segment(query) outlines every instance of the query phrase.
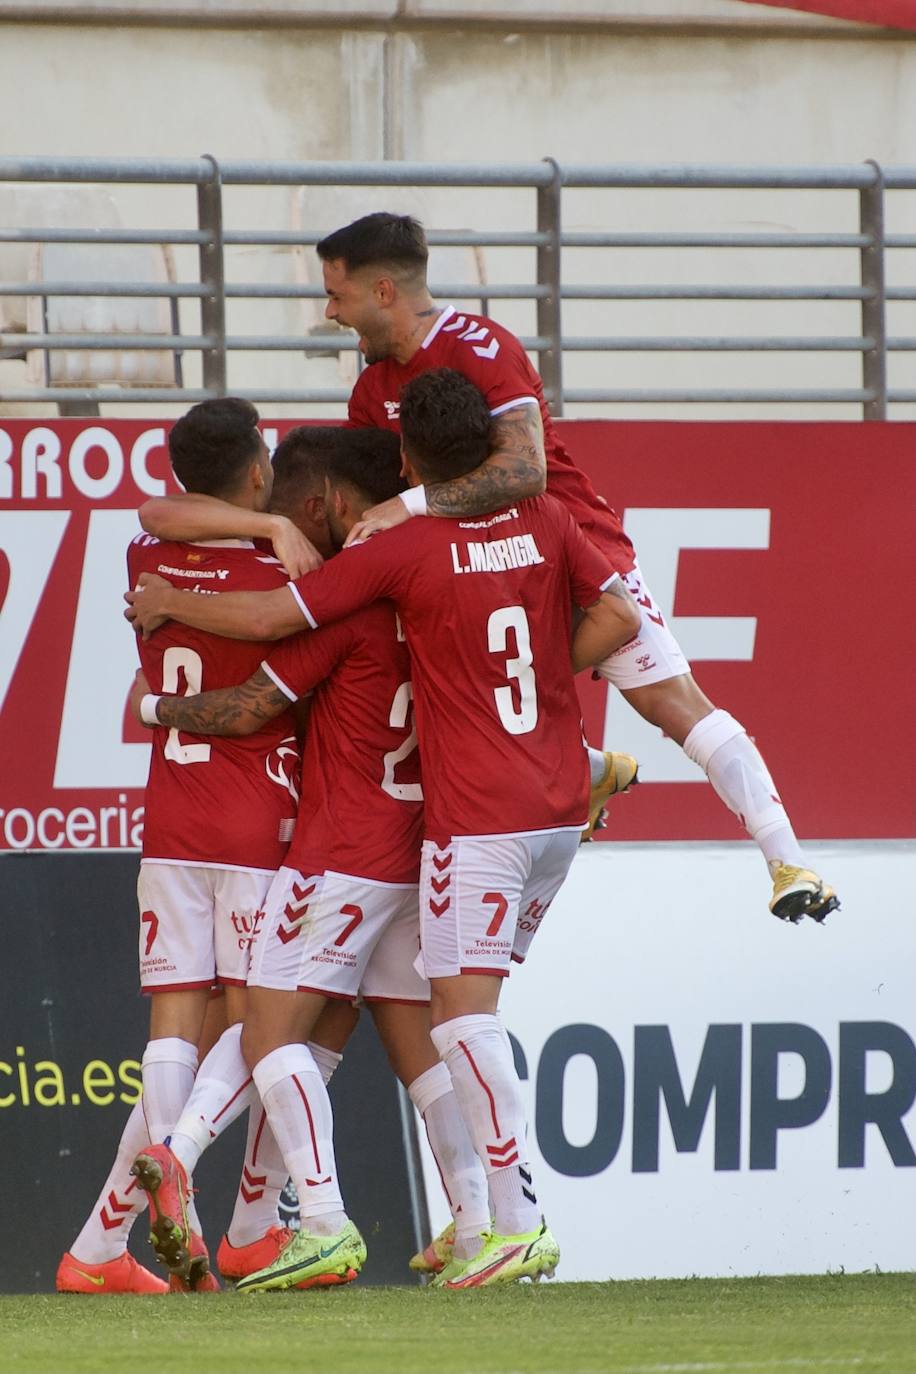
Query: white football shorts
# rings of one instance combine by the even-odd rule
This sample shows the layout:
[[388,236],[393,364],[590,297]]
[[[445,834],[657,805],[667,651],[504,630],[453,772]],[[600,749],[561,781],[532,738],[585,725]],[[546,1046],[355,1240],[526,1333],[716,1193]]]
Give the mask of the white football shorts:
[[457,837],[442,848],[427,839],[422,850],[420,890],[421,962],[428,978],[473,974],[508,975],[512,958],[523,959],[543,916],[564,881],[580,842],[580,830],[560,830],[533,834],[486,838]]
[[139,954],[141,987],[145,992],[190,990],[210,987],[215,983],[244,987],[247,981],[251,947],[264,916],[264,901],[274,874],[256,871],[145,861],[140,865],[137,891],[140,915]]
[[281,866],[267,895],[265,919],[252,957],[249,984],[277,990],[316,992],[330,998],[352,1000],[360,993],[366,1001],[429,1002],[429,986],[412,965],[419,947],[418,886],[389,884],[329,871],[309,875]]
[[595,672],[619,689],[629,689],[661,681],[690,672],[690,665],[664,618],[637,565],[629,572],[620,575],[639,606],[641,614],[640,628],[636,636],[595,667]]

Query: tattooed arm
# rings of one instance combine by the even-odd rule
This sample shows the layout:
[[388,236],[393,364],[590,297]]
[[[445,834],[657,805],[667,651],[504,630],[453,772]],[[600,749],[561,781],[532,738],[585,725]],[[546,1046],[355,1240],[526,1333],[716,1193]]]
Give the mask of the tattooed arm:
[[238,686],[210,691],[190,696],[165,695],[159,698],[156,713],[160,724],[194,734],[221,736],[243,736],[253,732],[291,706],[290,699],[260,667],[249,680]]
[[492,428],[492,449],[486,461],[472,472],[449,482],[433,484],[426,487],[427,507],[430,514],[453,517],[484,514],[520,500],[541,494],[546,488],[546,461],[542,420],[538,406],[532,403],[510,409],[495,417]]
[[[425,489],[428,514],[437,516],[458,517],[483,514],[540,494],[546,489],[546,460],[542,419],[537,404],[533,402],[513,407],[494,418],[492,428],[492,447],[486,461],[471,472],[451,481],[427,485]],[[408,510],[399,496],[368,510],[350,532],[346,542],[350,544],[398,524],[409,518]]]

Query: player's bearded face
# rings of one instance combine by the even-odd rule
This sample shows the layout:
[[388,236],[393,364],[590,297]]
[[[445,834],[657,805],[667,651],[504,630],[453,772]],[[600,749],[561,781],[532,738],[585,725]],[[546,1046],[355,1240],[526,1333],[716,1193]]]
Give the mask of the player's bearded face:
[[359,348],[368,363],[374,363],[388,356],[391,350],[388,333],[389,325],[387,314],[378,304],[374,288],[374,279],[367,274],[359,273],[348,275],[341,261],[323,263],[324,284],[328,297],[325,313],[327,319],[336,321],[340,326],[354,329],[359,335]]

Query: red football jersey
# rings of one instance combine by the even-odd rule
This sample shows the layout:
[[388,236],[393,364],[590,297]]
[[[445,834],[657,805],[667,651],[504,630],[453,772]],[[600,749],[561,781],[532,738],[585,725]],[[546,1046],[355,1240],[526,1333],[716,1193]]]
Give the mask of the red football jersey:
[[545,400],[541,379],[516,336],[494,321],[464,315],[450,305],[444,308],[425,341],[404,366],[389,358],[367,366],[358,378],[349,402],[349,423],[356,426],[375,426],[399,432],[400,390],[406,383],[427,370],[450,367],[473,382],[485,397],[493,416],[526,401],[536,400],[542,417],[547,465],[547,490],[566,506],[577,523],[620,573],[630,571],[636,562],[632,544],[624,532],[618,514],[595,491],[588,477],[576,466],[558,435]]
[[[200,737],[164,727],[155,729],[145,804],[143,859],[272,871],[283,862],[296,813],[295,787],[299,762],[292,715],[285,712],[252,735],[236,738]],[[128,547],[128,573],[133,586],[141,572],[156,573],[177,587],[199,594],[216,594],[220,591],[272,590],[288,581],[281,564],[240,540],[211,544],[165,543],[141,534]],[[242,683],[256,671],[268,645],[218,637],[168,621],[146,641],[137,640],[141,663],[153,693],[198,692]]]
[[441,844],[453,836],[491,836],[579,826],[585,823],[589,785],[580,714],[569,658],[571,604],[592,605],[614,574],[608,562],[581,533],[566,510],[551,497],[545,496],[476,520],[418,518],[357,546],[289,586],[312,627],[340,618],[381,596],[391,598],[397,607],[409,649],[425,794],[425,835]]
[[381,601],[320,631],[292,636],[275,649],[261,667],[293,701],[314,690],[303,756],[302,801],[286,864],[306,874],[332,870],[385,883],[418,882],[423,811],[417,738],[412,719],[411,661],[391,602]]

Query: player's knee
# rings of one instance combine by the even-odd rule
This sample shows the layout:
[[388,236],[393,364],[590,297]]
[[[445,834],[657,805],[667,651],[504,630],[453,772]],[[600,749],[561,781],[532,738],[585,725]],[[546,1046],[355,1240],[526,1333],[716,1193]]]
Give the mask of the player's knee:
[[262,1028],[247,1019],[243,1024],[240,1045],[242,1054],[249,1069],[253,1069],[260,1060],[273,1046],[268,1044]]

